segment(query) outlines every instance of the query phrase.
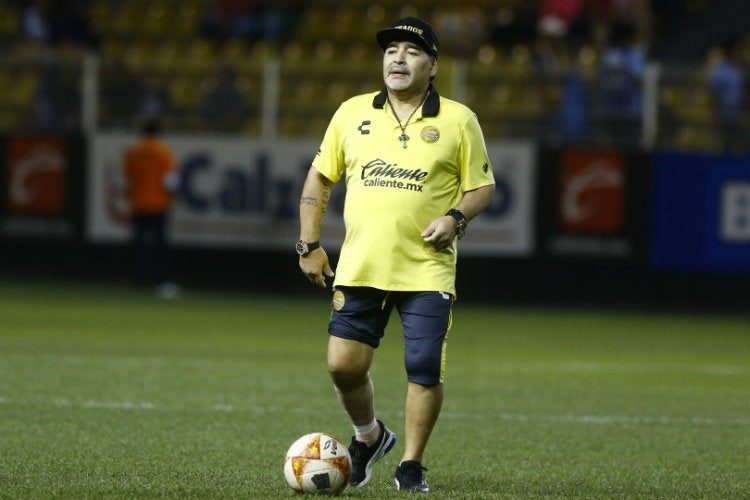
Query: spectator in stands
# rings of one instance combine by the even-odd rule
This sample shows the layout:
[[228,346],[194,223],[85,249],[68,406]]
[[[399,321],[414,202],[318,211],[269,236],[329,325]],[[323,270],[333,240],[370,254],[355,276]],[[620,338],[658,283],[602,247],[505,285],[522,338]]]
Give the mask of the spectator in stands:
[[91,41],[88,25],[88,13],[86,1],[80,0],[57,0],[53,2],[49,0],[33,0],[28,2],[23,11],[22,26],[26,40],[42,45],[79,47],[87,44]]
[[537,38],[534,49],[534,57],[535,69],[539,75],[543,90],[544,108],[547,112],[544,139],[550,142],[570,142],[581,141],[584,137],[587,125],[587,92],[583,78],[573,60],[567,37],[568,29],[567,23],[557,17],[543,17],[539,20]]
[[32,42],[45,44],[49,41],[51,29],[51,20],[50,22],[52,8],[49,0],[34,0],[27,3],[23,11],[22,23],[23,31],[26,40]]
[[124,160],[124,170],[133,231],[132,237],[134,264],[134,279],[136,284],[142,286],[154,283],[159,284],[159,290],[164,298],[173,298],[177,290],[169,279],[168,250],[168,216],[172,202],[172,195],[178,188],[177,167],[172,151],[159,137],[160,128],[157,120],[150,120],[144,125],[142,137],[126,152]]
[[598,72],[598,88],[596,109],[602,134],[601,140],[607,144],[627,148],[634,148],[639,145],[642,113],[642,85],[646,62],[646,53],[642,46],[636,43],[634,26],[628,23],[618,22],[612,28],[609,40],[601,55]]
[[708,78],[708,83],[713,99],[715,114],[720,126],[722,151],[726,153],[749,151],[750,139],[743,123],[743,112],[748,98],[745,94],[747,77],[747,69],[740,46],[735,37],[722,44],[722,58],[712,69]]

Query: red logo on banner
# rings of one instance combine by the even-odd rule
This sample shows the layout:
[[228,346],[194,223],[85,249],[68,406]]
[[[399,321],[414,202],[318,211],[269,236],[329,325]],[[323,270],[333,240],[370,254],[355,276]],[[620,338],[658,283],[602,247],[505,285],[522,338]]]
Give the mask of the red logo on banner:
[[625,168],[625,159],[623,155],[613,152],[579,151],[569,151],[563,157],[561,166],[559,207],[560,221],[563,228],[570,231],[604,233],[611,234],[621,232],[624,216]]
[[66,200],[66,168],[67,164],[65,143],[61,139],[47,138],[24,138],[11,140],[8,149],[8,194],[7,205],[10,212],[17,214],[60,215],[64,211]]

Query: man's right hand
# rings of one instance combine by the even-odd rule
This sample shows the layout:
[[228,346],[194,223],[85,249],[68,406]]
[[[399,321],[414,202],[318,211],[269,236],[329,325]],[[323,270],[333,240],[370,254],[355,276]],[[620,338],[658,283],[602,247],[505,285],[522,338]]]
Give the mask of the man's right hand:
[[322,248],[318,248],[304,256],[299,257],[299,264],[300,268],[309,281],[323,288],[326,288],[325,278],[334,278],[334,273],[330,266],[328,257],[326,253]]

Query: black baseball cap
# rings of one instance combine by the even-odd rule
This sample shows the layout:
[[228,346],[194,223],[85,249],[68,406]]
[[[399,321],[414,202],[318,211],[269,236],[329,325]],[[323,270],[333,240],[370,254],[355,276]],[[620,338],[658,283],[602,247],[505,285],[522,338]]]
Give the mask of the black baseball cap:
[[418,45],[429,54],[436,58],[438,57],[439,45],[438,38],[430,24],[420,19],[413,17],[407,17],[397,21],[387,28],[377,32],[376,37],[378,43],[384,51],[391,42],[409,41]]

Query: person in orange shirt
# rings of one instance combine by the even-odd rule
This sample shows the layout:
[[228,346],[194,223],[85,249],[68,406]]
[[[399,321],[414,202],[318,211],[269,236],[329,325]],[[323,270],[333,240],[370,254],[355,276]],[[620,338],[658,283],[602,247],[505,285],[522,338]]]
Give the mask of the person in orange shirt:
[[134,277],[136,284],[141,285],[157,283],[163,296],[172,298],[177,288],[169,280],[167,231],[168,216],[172,203],[173,195],[177,188],[177,166],[171,149],[159,138],[160,128],[157,121],[151,120],[144,125],[142,137],[125,153],[124,170],[133,229]]

